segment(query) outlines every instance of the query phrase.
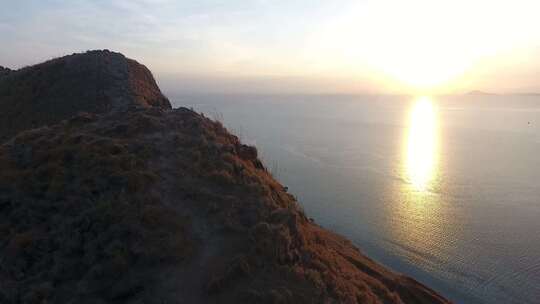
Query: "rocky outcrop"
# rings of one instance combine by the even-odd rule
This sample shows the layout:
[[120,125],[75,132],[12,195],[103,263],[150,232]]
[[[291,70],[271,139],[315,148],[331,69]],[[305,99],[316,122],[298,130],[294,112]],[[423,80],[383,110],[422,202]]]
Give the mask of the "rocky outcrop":
[[103,51],[91,51],[81,54],[75,54],[51,60],[44,63],[10,72],[0,79],[0,141],[4,140],[22,130],[56,123],[80,112],[101,113],[112,111],[123,111],[138,107],[151,107],[172,108],[166,97],[162,95],[150,71],[145,67],[133,60],[128,59],[121,54],[105,50]]
[[308,219],[293,196],[268,172],[258,158],[256,148],[244,145],[220,124],[186,108],[171,110],[158,106],[141,106],[125,111],[113,111],[102,114],[82,113],[55,124],[21,132],[0,146],[0,293],[0,303],[450,303],[434,291],[410,278],[390,271],[366,257],[346,239],[320,227]]
[[0,78],[9,74],[11,71],[10,69],[0,66]]

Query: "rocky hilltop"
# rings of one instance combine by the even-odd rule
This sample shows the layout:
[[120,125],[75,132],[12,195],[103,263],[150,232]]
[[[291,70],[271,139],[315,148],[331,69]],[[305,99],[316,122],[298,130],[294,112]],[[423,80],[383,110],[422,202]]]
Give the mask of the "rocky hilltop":
[[162,95],[150,71],[144,66],[120,54],[106,51],[92,51],[82,54],[75,54],[55,59],[15,71],[0,68],[0,141],[22,130],[57,122],[70,117],[80,112],[102,113],[140,107],[152,107],[171,108],[170,104],[166,97]]
[[[118,54],[107,52],[90,52],[66,57],[20,71],[7,78],[13,91],[2,81],[2,92],[26,92],[22,87],[45,89],[20,97],[9,95],[10,104],[1,99],[4,108],[25,121],[3,121],[13,132],[0,147],[0,293],[0,303],[450,303],[440,295],[411,278],[392,272],[366,257],[346,239],[320,227],[306,217],[293,196],[272,177],[258,158],[256,148],[244,145],[220,124],[186,108],[171,110],[147,69]],[[59,85],[55,90],[36,84],[54,78]],[[95,76],[79,75],[75,71],[95,71]],[[105,67],[109,61],[124,67]],[[31,96],[46,96],[44,103]],[[78,82],[64,77],[87,80]],[[42,127],[24,129],[35,124]]]

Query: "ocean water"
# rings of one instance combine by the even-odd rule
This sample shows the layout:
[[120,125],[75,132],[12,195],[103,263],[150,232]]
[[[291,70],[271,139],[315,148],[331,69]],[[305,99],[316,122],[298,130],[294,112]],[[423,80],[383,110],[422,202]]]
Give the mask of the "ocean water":
[[395,270],[409,275],[426,284],[457,303],[540,303],[540,96],[497,96],[483,95],[434,97],[376,96],[288,96],[180,95],[171,97],[175,106],[187,106],[220,120],[246,143],[256,145],[266,166],[297,197],[309,216],[321,225],[348,237],[367,255]]

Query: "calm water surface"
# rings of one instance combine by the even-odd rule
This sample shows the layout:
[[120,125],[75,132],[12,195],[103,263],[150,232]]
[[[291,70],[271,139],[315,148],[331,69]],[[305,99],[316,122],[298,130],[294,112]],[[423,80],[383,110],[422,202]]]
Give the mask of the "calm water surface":
[[280,181],[296,195],[308,214],[320,224],[347,236],[369,256],[398,271],[413,276],[458,303],[540,303],[540,96],[495,96],[425,97],[329,96],[173,96],[175,106],[191,106],[207,115],[221,119],[228,128],[246,142],[257,146],[266,165]]

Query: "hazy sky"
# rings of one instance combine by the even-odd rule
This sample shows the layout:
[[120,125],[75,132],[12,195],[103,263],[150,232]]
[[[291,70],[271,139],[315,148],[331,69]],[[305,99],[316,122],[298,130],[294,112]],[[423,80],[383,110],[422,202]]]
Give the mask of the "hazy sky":
[[166,91],[339,93],[376,92],[410,92],[423,91],[446,92],[476,89],[498,92],[540,91],[540,1],[536,0],[457,0],[451,1],[423,0],[356,0],[290,0],[286,1],[256,0],[213,0],[174,1],[170,0],[34,0],[3,1],[0,12],[0,65],[16,68],[66,54],[92,49],[108,49],[118,51],[147,65]]

